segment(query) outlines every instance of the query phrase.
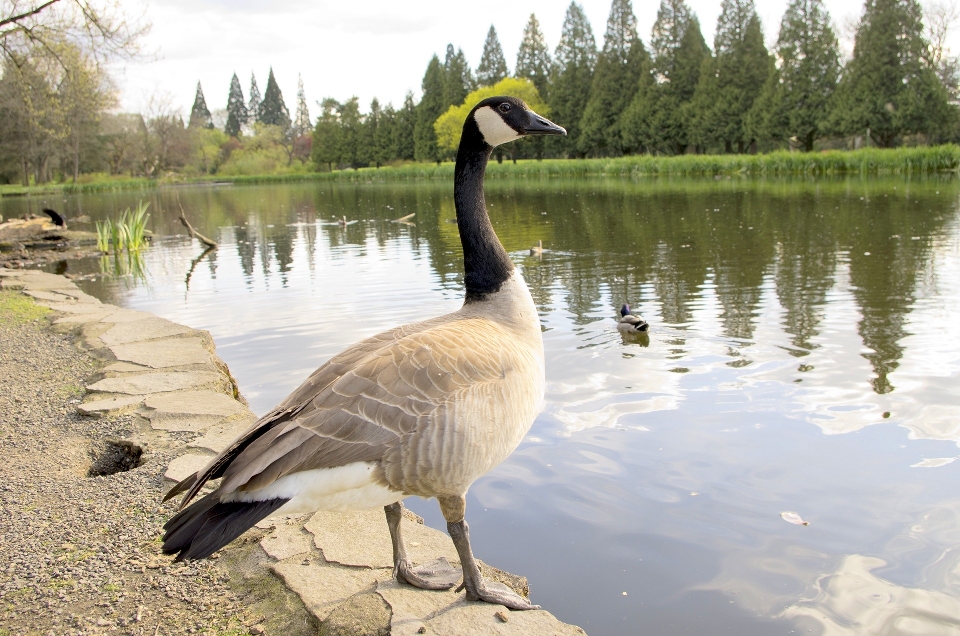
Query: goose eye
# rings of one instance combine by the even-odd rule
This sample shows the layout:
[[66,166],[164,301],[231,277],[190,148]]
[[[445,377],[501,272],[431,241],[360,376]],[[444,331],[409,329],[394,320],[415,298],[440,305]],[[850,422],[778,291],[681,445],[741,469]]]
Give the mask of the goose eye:
[[506,113],[509,111],[511,107],[509,103],[501,103],[499,106],[499,111],[502,113]]

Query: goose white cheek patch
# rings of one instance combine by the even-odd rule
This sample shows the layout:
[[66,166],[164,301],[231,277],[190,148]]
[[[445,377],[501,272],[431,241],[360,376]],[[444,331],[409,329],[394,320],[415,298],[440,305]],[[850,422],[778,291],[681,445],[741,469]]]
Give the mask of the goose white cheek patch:
[[477,110],[474,115],[475,120],[484,139],[490,146],[497,146],[519,138],[521,136],[515,130],[505,123],[499,114],[492,107],[486,106]]

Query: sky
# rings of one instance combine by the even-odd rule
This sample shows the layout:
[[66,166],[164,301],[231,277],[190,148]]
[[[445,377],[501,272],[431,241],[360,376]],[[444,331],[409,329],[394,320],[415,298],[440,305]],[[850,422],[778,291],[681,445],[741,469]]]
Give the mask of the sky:
[[[302,78],[312,118],[318,114],[317,102],[328,96],[341,101],[357,95],[365,112],[373,96],[399,106],[409,90],[419,99],[420,80],[433,53],[443,57],[447,43],[463,49],[472,69],[478,65],[489,26],[495,25],[509,68],[514,65],[524,27],[531,13],[536,13],[551,53],[558,43],[568,1],[553,0],[477,0],[471,3],[446,0],[367,0],[355,3],[341,0],[140,0],[140,10],[153,27],[144,40],[145,59],[116,68],[113,74],[120,90],[120,110],[146,113],[151,102],[166,101],[188,116],[199,79],[210,111],[225,108],[232,73],[237,72],[247,100],[252,72],[263,94],[271,66],[292,116],[296,103],[298,73]],[[768,45],[774,43],[787,0],[755,0]],[[845,48],[853,48],[843,37],[844,25],[855,22],[861,11],[861,1],[825,1]],[[705,38],[711,46],[721,2],[717,0],[687,0],[699,18]],[[611,0],[580,0],[590,21],[598,47],[601,47]],[[640,36],[647,42],[659,5],[657,0],[633,1]],[[136,14],[135,1],[125,5]]]

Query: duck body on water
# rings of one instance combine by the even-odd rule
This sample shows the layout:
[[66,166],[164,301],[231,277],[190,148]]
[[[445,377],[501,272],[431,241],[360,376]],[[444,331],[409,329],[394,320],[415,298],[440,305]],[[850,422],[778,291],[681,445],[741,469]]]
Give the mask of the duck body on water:
[[[162,550],[180,560],[206,558],[265,517],[323,510],[349,510],[383,506],[392,538],[396,579],[424,589],[451,589],[462,577],[467,599],[502,604],[512,609],[537,608],[504,586],[483,581],[473,555],[465,515],[465,495],[471,484],[512,453],[529,429],[542,405],[545,384],[543,344],[537,312],[528,288],[496,236],[486,210],[483,189],[485,168],[494,147],[528,135],[565,134],[565,130],[530,111],[522,101],[508,96],[483,99],[465,120],[453,178],[458,227],[464,254],[465,303],[458,311],[421,322],[397,327],[353,345],[320,367],[295,391],[204,468],[171,489],[166,498],[187,491],[178,513],[166,523]],[[407,559],[400,524],[403,498],[413,495],[437,499],[461,561],[462,572],[442,559],[416,567]],[[214,491],[192,502],[208,479],[223,478]]]
[[620,317],[617,327],[619,332],[626,333],[646,333],[649,329],[649,324],[641,317],[632,314],[629,305],[625,303],[621,306]]

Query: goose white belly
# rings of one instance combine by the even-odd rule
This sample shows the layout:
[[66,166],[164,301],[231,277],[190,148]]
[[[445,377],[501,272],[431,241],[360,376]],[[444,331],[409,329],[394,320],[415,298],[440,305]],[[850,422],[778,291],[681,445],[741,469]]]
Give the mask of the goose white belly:
[[236,491],[223,498],[224,502],[234,501],[245,502],[263,501],[273,499],[290,499],[275,512],[274,516],[305,513],[321,510],[344,511],[383,507],[401,500],[408,495],[382,485],[375,480],[376,462],[356,462],[338,467],[301,471],[284,476],[264,488],[252,492]]

